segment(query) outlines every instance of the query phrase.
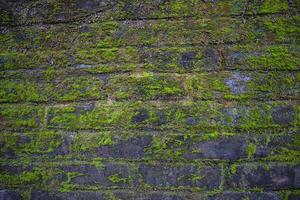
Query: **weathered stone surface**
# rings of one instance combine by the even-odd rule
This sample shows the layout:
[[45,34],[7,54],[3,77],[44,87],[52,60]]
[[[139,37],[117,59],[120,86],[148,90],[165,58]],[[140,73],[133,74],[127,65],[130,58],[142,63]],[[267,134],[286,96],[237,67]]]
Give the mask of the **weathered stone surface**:
[[0,0],[0,189],[0,199],[64,199],[71,200],[75,199],[190,200],[292,200],[299,199],[300,181],[300,101],[299,1],[293,0],[142,0],[70,0],[66,1],[52,0]]
[[40,127],[43,120],[44,110],[41,106],[29,105],[9,105],[5,106],[1,105],[0,108],[0,129],[9,129],[11,130],[29,128],[36,128]]
[[235,166],[235,170],[230,171],[234,173],[226,176],[225,181],[226,188],[240,188],[244,189],[255,188],[261,188],[265,190],[287,189],[291,188],[296,189],[300,187],[299,182],[295,177],[299,177],[299,165],[279,164],[265,164],[265,165],[257,163],[258,164],[244,164]]
[[235,102],[228,104],[221,104],[208,101],[203,102],[171,103],[160,104],[160,105],[153,103],[141,104],[141,102],[129,103],[127,102],[123,103],[105,104],[96,106],[92,110],[86,111],[80,111],[80,105],[61,107],[51,107],[48,114],[48,127],[54,127],[80,129],[108,129],[117,125],[118,128],[130,129],[133,128],[193,128],[197,127],[201,129],[214,126],[218,126],[226,128],[240,128],[244,129],[282,127],[289,125],[280,123],[274,116],[273,112],[280,108],[290,107],[294,110],[291,115],[285,115],[281,116],[281,120],[288,121],[292,125],[297,125],[297,118],[295,114],[297,109],[295,105],[298,102],[279,102],[253,103],[249,102],[242,104]]
[[226,192],[222,194],[219,194],[209,197],[208,200],[238,200],[242,199],[257,200],[280,200],[284,199],[282,198],[278,195],[275,193],[271,192],[267,192],[261,193],[263,192],[253,193],[248,192],[240,193],[230,192]]
[[7,200],[22,200],[22,198],[20,194],[14,191],[1,190],[0,193],[0,199]]
[[82,200],[80,199],[85,200],[93,199],[102,200],[108,199],[108,196],[101,192],[68,192],[64,193],[58,192],[49,192],[39,191],[35,191],[31,193],[31,199],[34,200],[42,200],[40,199],[47,200]]
[[70,183],[84,187],[90,186],[105,187],[110,187],[114,186],[122,188],[134,187],[137,183],[137,175],[129,165],[111,164],[109,163],[104,165],[103,169],[100,169],[92,165],[71,165],[62,167],[65,173],[73,173],[77,174],[70,181]]
[[[200,2],[188,1],[169,2],[161,1],[156,2],[148,1],[141,2],[137,1],[84,1],[78,0],[71,3],[67,3],[56,1],[43,3],[39,1],[34,2],[28,1],[20,3],[21,2],[16,2],[6,1],[6,4],[3,4],[4,17],[1,21],[1,24],[11,24],[45,22],[69,22],[78,19],[83,19],[87,16],[99,11],[98,18],[103,21],[111,18],[118,19],[168,18],[169,17],[185,17],[194,16],[198,17],[209,16],[213,16],[218,14],[225,15],[241,15],[248,14],[253,15],[253,13],[264,14],[293,11],[298,4],[293,1],[289,3],[285,1],[277,1],[270,3],[272,1],[256,2],[251,2],[250,5],[245,0],[237,3],[233,1],[198,1]],[[249,6],[249,7],[245,12],[245,7]]]
[[175,166],[163,165],[145,165],[141,164],[139,168],[139,172],[141,173],[143,181],[153,187],[158,187],[156,188],[165,187],[192,187],[199,188],[205,190],[210,190],[218,188],[220,184],[220,175],[221,171],[220,166],[210,167],[201,167],[194,165]]

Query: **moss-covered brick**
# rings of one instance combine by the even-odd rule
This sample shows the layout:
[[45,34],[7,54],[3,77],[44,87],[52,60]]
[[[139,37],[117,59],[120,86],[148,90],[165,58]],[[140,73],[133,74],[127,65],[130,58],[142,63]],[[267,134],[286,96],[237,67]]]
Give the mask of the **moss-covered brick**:
[[[299,135],[294,135],[292,136],[280,139],[270,144],[275,144],[279,147],[264,159],[264,160],[271,161],[275,161],[273,162],[280,161],[284,161],[289,162],[300,163],[300,150],[299,146],[300,142],[300,138]],[[284,145],[279,145],[282,143],[284,143]]]
[[39,83],[20,80],[2,80],[0,84],[0,102],[9,102],[30,101],[43,101],[47,100],[47,88],[45,88]]
[[45,155],[49,156],[56,155],[62,155],[68,152],[64,143],[66,142],[63,138],[63,133],[60,131],[42,131],[38,132],[30,132],[21,134],[13,133],[0,133],[1,142],[2,146],[0,151],[3,159],[5,157],[12,158],[28,158],[37,157]]
[[44,51],[40,51],[24,53],[23,52],[9,51],[0,52],[0,57],[1,61],[0,66],[2,70],[13,69],[23,69],[21,68],[30,69],[38,68],[55,67],[65,67],[69,66],[72,62],[72,60],[70,56],[66,51],[52,51],[46,50]]
[[281,135],[271,135],[239,134],[215,131],[200,134],[196,131],[192,132],[188,131],[183,134],[170,134],[170,132],[160,132],[160,135],[157,135],[143,131],[136,132],[128,135],[127,131],[103,132],[98,132],[88,133],[84,132],[74,135],[75,140],[71,147],[73,156],[80,154],[93,158],[99,157],[109,159],[126,159],[144,161],[191,161],[205,159],[203,160],[213,159],[215,160],[230,161],[255,160],[290,161],[296,162],[296,158],[299,153],[299,149],[297,145],[299,138],[295,133],[286,133],[294,131],[292,130],[278,130],[274,132]]
[[0,125],[1,129],[7,129],[11,130],[29,128],[36,128],[40,127],[43,121],[44,115],[44,108],[40,106],[32,105],[15,105],[11,104],[13,105],[1,105],[0,108],[0,115],[1,121]]
[[56,72],[51,71],[47,70],[42,75],[41,73],[36,75],[36,79],[34,74],[29,74],[26,78],[26,73],[22,74],[20,73],[16,75],[19,79],[12,78],[3,80],[0,85],[0,102],[36,102],[59,101],[57,102],[80,100],[102,99],[106,96],[103,90],[104,81],[100,78],[97,77],[83,76],[66,77],[62,76],[56,77]]
[[146,104],[141,102],[130,103],[126,102],[124,103],[100,104],[96,106],[92,104],[82,105],[76,105],[69,107],[54,107],[50,108],[48,117],[49,127],[59,127],[71,129],[115,129],[115,127],[128,129],[133,128],[144,128],[148,127],[167,128],[179,128],[190,127],[211,126],[211,118],[215,112],[212,107],[210,102],[203,102],[196,104],[190,103],[190,105],[167,104],[157,105],[154,103],[150,103]]
[[238,165],[236,173],[227,173],[225,180],[225,189],[234,188],[236,189],[259,190],[263,191],[266,190],[287,189],[295,189],[299,188],[299,181],[296,180],[296,177],[299,177],[299,165],[295,164],[284,163],[278,164],[280,163],[252,163],[246,164],[247,163]]
[[240,103],[239,105],[229,104],[221,108],[220,123],[225,126],[230,126],[239,127],[243,129],[259,128],[276,127],[282,127],[293,126],[291,125],[297,126],[297,114],[296,105],[291,104],[284,102],[270,102],[268,103],[260,103],[255,105],[255,106],[247,104],[241,105]]
[[253,103],[249,102],[245,103],[234,102],[225,104],[214,103],[207,101],[205,102],[199,102],[165,103],[158,104],[152,103],[145,104],[140,102],[130,103],[126,102],[124,103],[102,104],[96,105],[92,104],[76,105],[65,107],[51,107],[49,111],[48,118],[49,127],[58,127],[72,129],[115,129],[116,127],[128,129],[135,128],[173,128],[178,129],[193,128],[204,129],[210,127],[239,128],[246,129],[269,128],[292,126],[297,125],[297,109],[295,105],[297,102],[283,102]]
[[115,144],[115,142],[113,139],[113,135],[109,132],[86,133],[82,132],[84,133],[78,133],[74,135],[74,138],[73,143],[71,146],[71,152],[76,154],[77,152],[78,154],[85,153],[94,152],[95,154],[96,149],[100,148],[103,146],[111,146]]
[[228,99],[268,99],[293,98],[298,99],[296,98],[300,95],[296,92],[299,91],[299,76],[298,72],[270,72],[266,73],[254,72],[239,72],[228,71],[224,72],[215,72],[201,73],[192,76],[188,76],[185,81],[190,95],[198,99],[217,99],[221,98]]
[[75,189],[86,188],[106,188],[110,187],[115,188],[128,188],[132,187],[137,184],[138,175],[136,171],[135,172],[135,167],[128,164],[126,165],[122,164],[104,163],[103,168],[99,169],[92,165],[87,164],[79,165],[68,165],[60,167],[64,173],[71,173],[75,175],[69,179],[62,185],[61,189],[64,189],[68,187]]
[[50,95],[50,99],[51,99],[59,101],[69,101],[87,99],[85,100],[92,99],[102,99],[106,96],[103,90],[104,81],[100,78],[96,77],[84,76],[80,76],[78,77],[74,77],[66,78],[55,81],[51,83],[52,88],[52,92]]
[[161,189],[169,187],[174,189],[180,187],[184,189],[188,188],[192,188],[200,190],[210,190],[217,189],[220,184],[220,175],[221,171],[220,166],[216,165],[210,166],[199,166],[190,164],[184,165],[169,165],[165,164],[161,165],[157,164],[141,164],[139,167],[139,172],[141,173],[143,182],[151,188],[152,187]]
[[141,60],[144,64],[143,68],[154,71],[193,71],[207,69],[213,69],[211,68],[217,69],[219,68],[218,63],[218,54],[216,49],[210,48],[205,49],[197,47],[166,47],[164,48],[157,48],[145,49],[141,50],[142,57],[141,55],[142,60]]
[[290,46],[283,45],[279,45],[259,47],[250,45],[242,46],[244,45],[237,45],[231,47],[226,53],[227,55],[226,64],[229,68],[252,69],[264,69],[268,70],[272,69],[285,70],[296,70],[300,67],[298,65],[300,57],[299,56],[298,45],[288,45]]
[[145,100],[162,99],[179,98],[183,96],[184,92],[183,88],[180,83],[180,79],[176,77],[172,77],[172,76],[168,74],[162,75],[158,75],[151,73],[147,73],[145,72],[141,74],[123,75],[119,75],[111,77],[107,93],[111,95],[111,97],[117,100],[138,99]]
[[259,10],[259,12],[264,13],[274,13],[281,12],[288,9],[289,6],[287,1],[279,0],[264,0]]
[[114,47],[112,48],[91,48],[83,49],[85,48],[76,49],[74,54],[76,62],[81,64],[93,64],[118,63],[136,63],[138,58],[138,53],[137,49],[133,47],[119,48]]

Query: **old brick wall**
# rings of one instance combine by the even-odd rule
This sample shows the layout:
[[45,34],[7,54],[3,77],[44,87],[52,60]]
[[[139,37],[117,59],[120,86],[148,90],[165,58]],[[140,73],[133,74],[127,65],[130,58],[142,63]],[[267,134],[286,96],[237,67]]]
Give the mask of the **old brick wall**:
[[300,2],[295,0],[66,0],[0,0],[0,130],[0,200],[92,199],[209,200],[300,200],[300,30]]

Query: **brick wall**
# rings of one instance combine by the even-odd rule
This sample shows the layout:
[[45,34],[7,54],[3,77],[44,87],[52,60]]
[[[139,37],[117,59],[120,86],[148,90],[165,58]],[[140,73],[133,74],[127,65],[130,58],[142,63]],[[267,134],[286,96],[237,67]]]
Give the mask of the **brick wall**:
[[99,199],[202,200],[300,200],[300,97],[300,30],[299,1],[293,0],[170,0],[63,0],[1,0],[0,5],[0,156],[0,200]]

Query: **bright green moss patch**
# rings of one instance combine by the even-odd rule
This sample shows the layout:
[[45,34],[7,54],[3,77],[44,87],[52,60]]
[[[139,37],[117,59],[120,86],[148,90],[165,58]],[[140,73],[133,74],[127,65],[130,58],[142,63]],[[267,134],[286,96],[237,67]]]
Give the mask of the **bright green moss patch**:
[[53,89],[50,98],[55,100],[62,101],[68,101],[82,99],[99,99],[103,98],[105,94],[102,90],[103,85],[103,81],[100,79],[96,77],[85,76],[81,76],[79,77],[65,78],[65,79],[57,81],[51,85]]
[[271,33],[271,37],[270,39],[276,40],[281,42],[290,41],[298,41],[299,38],[296,36],[300,34],[300,29],[298,25],[300,21],[300,17],[298,16],[292,16],[288,18],[280,17],[282,18],[272,19],[273,18],[264,20],[264,25],[269,32]]
[[283,147],[282,147],[278,149],[270,155],[263,160],[280,161],[284,161],[289,162],[300,163],[300,136],[298,135],[294,135],[292,136],[288,136],[292,138],[292,142],[284,144]]
[[183,89],[178,80],[174,78],[169,75],[155,75],[152,73],[142,73],[141,75],[137,74],[112,77],[108,90],[112,95],[112,97],[118,100],[131,99],[146,99],[144,100],[160,99],[176,97],[181,97],[183,94]]
[[252,143],[248,144],[248,145],[246,149],[248,159],[251,159],[254,155],[256,152],[256,145]]
[[2,80],[0,84],[0,102],[8,102],[29,101],[42,101],[47,99],[47,98],[44,92],[47,92],[41,89],[37,83],[26,81],[20,81]]
[[125,178],[120,174],[114,174],[110,176],[109,175],[108,180],[111,181],[113,183],[118,183],[116,184],[121,183],[131,183],[132,179],[131,177],[125,177]]
[[230,72],[206,73],[200,73],[197,75],[187,77],[185,81],[187,88],[189,94],[193,97],[197,99],[229,99],[238,100],[249,99],[280,98],[297,98],[297,88],[299,76],[297,72],[271,72],[265,73],[261,72],[234,72]]
[[296,52],[289,48],[285,46],[274,46],[268,48],[266,53],[262,54],[258,56],[251,56],[246,59],[246,63],[251,67],[255,68],[278,69],[282,69],[289,70],[298,69],[298,65],[300,61],[299,53]]
[[138,56],[137,51],[133,47],[119,48],[114,47],[112,48],[103,48],[97,47],[99,48],[95,48],[77,49],[75,52],[76,58],[76,62],[79,63],[84,63],[89,64],[93,63],[95,64],[116,63],[121,63],[125,62],[136,63],[137,61]]
[[280,0],[264,0],[262,5],[259,11],[262,13],[275,13],[285,11],[287,10],[289,6],[288,5],[288,1]]
[[81,133],[75,134],[74,139],[74,143],[72,146],[72,151],[77,152],[83,152],[87,151],[89,152],[94,150],[99,147],[106,145],[111,145],[115,144],[111,135],[110,132],[105,132],[101,133]]
[[28,80],[24,81],[22,76],[22,80],[3,80],[0,84],[0,102],[34,102],[57,101],[70,101],[84,99],[100,99],[104,98],[105,94],[103,90],[103,82],[100,78],[87,76],[61,77],[58,79],[54,79],[55,75],[53,70],[46,70],[44,74],[46,80],[31,79],[28,75]]
[[62,132],[48,131],[42,131],[40,132],[32,132],[24,134],[2,133],[0,135],[1,140],[4,146],[1,148],[1,152],[6,153],[10,151],[14,151],[14,154],[17,156],[37,154],[47,154],[57,150],[61,144],[62,140]]
[[35,128],[39,127],[43,118],[43,112],[44,112],[42,108],[38,106],[26,105],[5,105],[0,106],[0,116],[1,120],[0,127],[3,129],[12,129],[31,128]]

